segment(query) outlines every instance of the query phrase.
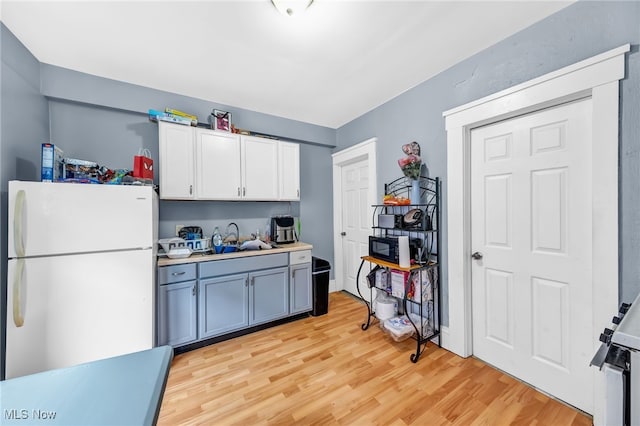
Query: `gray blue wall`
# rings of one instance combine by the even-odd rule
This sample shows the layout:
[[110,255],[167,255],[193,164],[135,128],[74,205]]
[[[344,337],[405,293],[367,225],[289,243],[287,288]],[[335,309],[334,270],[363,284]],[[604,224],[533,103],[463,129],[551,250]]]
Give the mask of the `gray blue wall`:
[[[34,159],[38,159],[40,154],[40,143],[49,139],[49,121],[47,101],[40,93],[39,62],[24,47],[4,25],[0,24],[0,56],[1,60],[0,77],[0,325],[6,320],[6,285],[7,235],[7,181],[15,179],[32,180],[39,167],[34,165]],[[4,327],[0,327],[0,378],[4,378],[4,346],[5,342]]]
[[[402,156],[401,145],[414,140],[420,143],[431,175],[446,178],[446,139],[443,111],[456,107],[627,43],[632,43],[632,52],[628,56],[627,76],[621,83],[620,150],[619,170],[620,180],[620,288],[622,301],[631,301],[640,291],[640,194],[637,187],[640,179],[640,56],[637,49],[640,42],[640,2],[603,2],[581,1],[471,57],[342,127],[337,132],[337,149],[342,149],[373,136],[378,137],[378,184],[381,189],[384,183],[402,176],[396,162]],[[444,323],[448,325],[447,296],[447,235],[443,232],[443,267]],[[446,231],[447,218],[446,179],[443,180],[443,227]],[[599,143],[615,143],[615,141],[599,141]]]

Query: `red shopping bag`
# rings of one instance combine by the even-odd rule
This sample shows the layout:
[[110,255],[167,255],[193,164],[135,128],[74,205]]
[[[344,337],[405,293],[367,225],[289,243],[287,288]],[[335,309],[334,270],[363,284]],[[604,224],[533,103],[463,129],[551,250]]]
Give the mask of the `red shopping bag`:
[[149,150],[140,148],[138,155],[134,155],[134,160],[133,177],[140,178],[149,179],[153,180],[154,175],[153,168],[153,159],[151,158],[151,154]]

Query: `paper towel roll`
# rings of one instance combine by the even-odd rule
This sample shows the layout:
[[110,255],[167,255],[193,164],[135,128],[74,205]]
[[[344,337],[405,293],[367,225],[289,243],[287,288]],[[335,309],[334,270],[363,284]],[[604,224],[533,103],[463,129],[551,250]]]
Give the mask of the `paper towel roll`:
[[409,243],[408,236],[398,236],[399,255],[399,267],[410,267],[410,256]]
[[375,312],[376,317],[381,321],[391,318],[397,315],[397,303],[391,298],[386,298],[381,301],[377,301]]

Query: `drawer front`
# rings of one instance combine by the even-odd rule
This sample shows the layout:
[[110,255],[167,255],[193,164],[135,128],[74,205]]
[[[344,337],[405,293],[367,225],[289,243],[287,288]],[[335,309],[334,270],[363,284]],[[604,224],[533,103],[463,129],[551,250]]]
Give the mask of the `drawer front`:
[[202,278],[249,272],[250,271],[273,268],[280,267],[288,265],[288,253],[281,253],[279,254],[254,256],[243,258],[214,261],[200,263],[198,266],[199,277]]
[[312,257],[311,250],[303,250],[297,251],[290,252],[289,257],[289,261],[290,265],[294,265],[298,264],[309,263],[312,261]]
[[158,268],[158,283],[162,285],[196,279],[196,265],[192,263],[185,264],[166,266]]

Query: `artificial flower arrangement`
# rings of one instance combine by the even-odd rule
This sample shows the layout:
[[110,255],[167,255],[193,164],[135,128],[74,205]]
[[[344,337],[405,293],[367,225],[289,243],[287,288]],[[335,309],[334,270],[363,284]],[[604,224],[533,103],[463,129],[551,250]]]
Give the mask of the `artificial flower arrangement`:
[[[417,183],[421,175],[422,161],[420,155],[420,145],[415,141],[402,146],[402,150],[407,156],[398,160],[398,164],[406,178]],[[413,201],[406,197],[388,194],[386,194],[383,199],[383,204],[388,205],[408,205]],[[416,186],[417,190],[417,195],[414,195],[418,201],[415,202],[419,203],[419,186]]]
[[420,179],[422,162],[420,155],[420,145],[415,141],[402,146],[403,151],[407,156],[398,160],[398,164],[406,177],[412,180]]

